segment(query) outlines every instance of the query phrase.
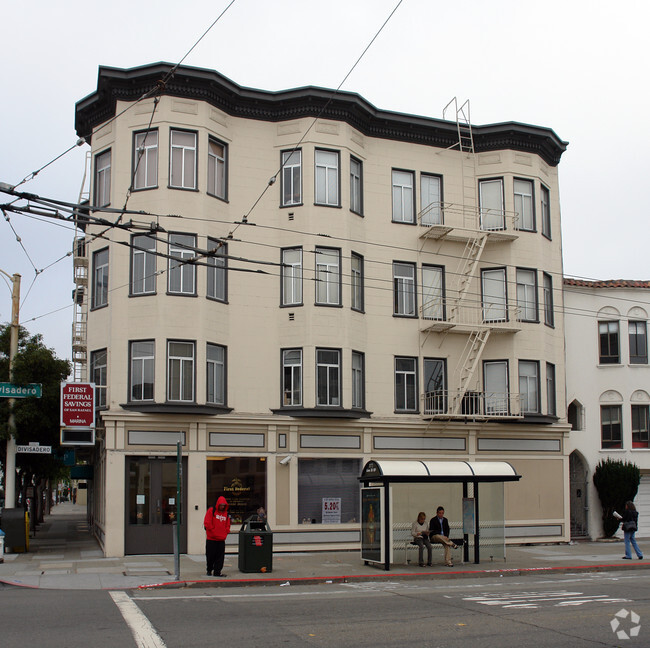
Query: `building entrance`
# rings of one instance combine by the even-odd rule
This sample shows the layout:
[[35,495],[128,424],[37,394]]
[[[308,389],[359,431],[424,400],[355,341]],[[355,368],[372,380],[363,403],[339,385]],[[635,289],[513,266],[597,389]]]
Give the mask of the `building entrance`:
[[[173,535],[175,528],[173,524],[178,515],[177,496],[177,465],[176,458],[128,457],[126,463],[125,554],[165,554],[173,553]],[[187,459],[182,459],[182,502],[179,553],[187,553]]]

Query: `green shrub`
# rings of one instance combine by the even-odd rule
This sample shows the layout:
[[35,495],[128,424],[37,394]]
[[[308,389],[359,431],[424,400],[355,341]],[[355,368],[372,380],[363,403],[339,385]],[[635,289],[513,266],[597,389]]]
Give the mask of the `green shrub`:
[[608,459],[600,461],[595,470],[593,480],[597,490],[602,507],[603,533],[606,538],[613,536],[619,527],[619,520],[612,515],[615,510],[620,514],[624,513],[625,501],[633,501],[637,493],[640,480],[640,469],[631,462]]

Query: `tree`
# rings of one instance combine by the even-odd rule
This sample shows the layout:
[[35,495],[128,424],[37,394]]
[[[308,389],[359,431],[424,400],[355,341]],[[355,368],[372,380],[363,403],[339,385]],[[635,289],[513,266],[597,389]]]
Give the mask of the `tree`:
[[[60,384],[70,373],[70,363],[57,357],[54,351],[45,346],[40,334],[31,336],[25,328],[20,327],[18,349],[14,359],[13,382],[17,384],[40,383],[42,387],[42,398],[16,398],[14,405],[17,445],[35,442],[58,449],[60,436],[59,426],[60,412]],[[16,466],[20,474],[16,487],[35,486],[39,491],[47,480],[56,480],[67,473],[61,460],[53,451],[53,455],[21,454],[16,455]],[[0,381],[9,381],[10,324],[0,325]],[[8,427],[9,404],[7,398],[1,398],[0,404],[0,456],[3,469],[6,464],[6,440],[9,434]],[[40,496],[34,500],[39,506],[37,513],[41,518]]]
[[626,501],[633,501],[637,493],[640,480],[640,470],[634,463],[608,459],[600,461],[596,468],[593,478],[601,503],[603,512],[602,516],[604,537],[612,537],[619,527],[619,521],[613,515],[613,511],[623,512]]

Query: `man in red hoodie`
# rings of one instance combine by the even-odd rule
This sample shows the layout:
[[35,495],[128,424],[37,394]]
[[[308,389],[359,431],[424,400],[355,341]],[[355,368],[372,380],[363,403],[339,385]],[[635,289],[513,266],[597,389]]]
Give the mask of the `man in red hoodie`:
[[224,496],[219,496],[214,506],[209,508],[204,519],[204,528],[206,531],[206,554],[207,576],[225,577],[226,575],[222,573],[225,551],[225,539],[230,531],[231,521],[228,512],[228,504]]

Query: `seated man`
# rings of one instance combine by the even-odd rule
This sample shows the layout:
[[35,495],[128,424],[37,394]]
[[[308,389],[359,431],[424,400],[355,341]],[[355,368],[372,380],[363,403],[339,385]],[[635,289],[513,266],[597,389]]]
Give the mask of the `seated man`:
[[440,505],[437,509],[437,515],[430,520],[429,528],[430,542],[437,542],[443,544],[444,550],[444,560],[446,565],[452,567],[451,549],[457,548],[457,546],[449,537],[450,529],[448,520],[444,515],[444,508]]

